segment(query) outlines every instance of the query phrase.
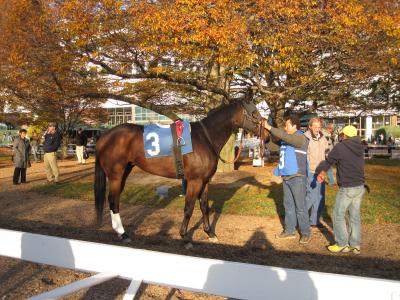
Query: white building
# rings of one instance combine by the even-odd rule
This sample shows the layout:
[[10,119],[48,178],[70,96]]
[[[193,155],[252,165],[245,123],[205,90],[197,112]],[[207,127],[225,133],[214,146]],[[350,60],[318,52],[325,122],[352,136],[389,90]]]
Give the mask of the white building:
[[351,110],[347,111],[327,108],[317,112],[318,116],[324,119],[326,122],[335,124],[336,128],[341,128],[347,125],[351,125],[355,126],[358,130],[358,134],[362,137],[368,141],[371,141],[375,135],[375,131],[380,128],[384,126],[400,126],[400,121],[399,112],[390,109],[386,110],[357,111],[356,110],[352,111]]
[[[107,126],[112,127],[124,123],[144,124],[149,123],[155,123],[168,124],[172,121],[167,117],[163,115],[157,113],[148,109],[143,108],[139,106],[116,100],[110,99],[102,106],[107,110],[109,116],[108,119]],[[182,119],[191,121],[195,121],[195,117],[191,116],[187,114],[176,114]]]

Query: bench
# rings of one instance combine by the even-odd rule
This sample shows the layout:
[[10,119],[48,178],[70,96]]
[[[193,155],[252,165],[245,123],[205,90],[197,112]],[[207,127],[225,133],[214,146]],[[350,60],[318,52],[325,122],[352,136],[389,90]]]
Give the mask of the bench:
[[400,159],[400,149],[392,149],[391,154],[391,159]]
[[385,149],[380,148],[376,148],[376,149],[373,148],[368,150],[368,158],[371,159],[377,156],[382,157],[390,158],[391,156],[391,155],[388,150],[388,148],[383,148]]

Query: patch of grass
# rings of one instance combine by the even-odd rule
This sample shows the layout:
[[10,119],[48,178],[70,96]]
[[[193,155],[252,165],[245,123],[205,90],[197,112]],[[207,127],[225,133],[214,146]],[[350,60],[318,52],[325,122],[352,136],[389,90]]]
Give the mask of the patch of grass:
[[283,215],[282,198],[282,187],[277,184],[266,185],[262,187],[246,184],[238,188],[233,188],[219,187],[218,185],[210,187],[209,197],[210,201],[210,206],[212,210],[220,213],[224,213],[246,215],[269,216]]
[[[370,193],[365,193],[361,207],[362,221],[369,224],[380,223],[400,223],[400,197],[399,193],[400,187],[400,173],[399,175],[400,160],[367,160],[365,167],[366,183],[370,188]],[[327,187],[326,192],[326,201],[327,213],[326,217],[330,218],[332,215],[335,198],[338,187],[333,188]]]
[[[211,185],[209,192],[209,204],[211,209],[216,212],[221,213],[267,216],[274,216],[278,213],[283,214],[281,186],[277,184],[273,184],[270,188],[259,187],[246,184],[244,186],[233,188],[217,185]],[[156,191],[157,185],[127,185],[121,196],[121,201],[127,203],[134,205],[141,205],[159,208],[184,208],[184,197],[179,196],[181,190],[181,186],[174,186],[170,188],[166,197],[160,197]],[[48,195],[55,195],[63,197],[85,200],[94,201],[93,184],[88,182],[69,182],[56,185],[45,185],[37,186],[31,189],[32,191]],[[198,204],[195,209],[199,209]]]
[[32,191],[47,195],[54,195],[63,197],[68,198],[87,200],[94,201],[93,183],[67,182],[69,183],[63,183],[55,185],[54,184],[48,185],[49,184],[43,185],[39,185],[32,188],[31,191]]
[[[227,184],[210,184],[209,195],[210,207],[214,212],[244,215],[271,216],[283,216],[284,212],[282,200],[282,185],[270,182],[260,184],[245,183],[237,187]],[[362,220],[366,223],[400,223],[400,198],[399,194],[400,186],[400,176],[399,171],[400,161],[388,160],[371,160],[366,162],[366,183],[371,187],[371,194],[365,194],[362,205]],[[159,208],[165,207],[183,209],[184,205],[184,197],[178,197],[182,187],[178,186],[170,187],[167,197],[161,198],[156,191],[157,185],[127,185],[120,201],[134,205],[141,205]],[[34,192],[93,201],[93,183],[70,182],[57,185],[44,185],[33,188]],[[338,187],[326,187],[326,210],[325,217],[331,219],[336,194]],[[196,204],[196,210],[200,205]]]
[[368,167],[373,166],[384,166],[396,168],[400,167],[400,160],[394,159],[385,160],[375,159],[371,159],[369,160],[365,160],[366,168],[367,168],[366,171],[368,171]]

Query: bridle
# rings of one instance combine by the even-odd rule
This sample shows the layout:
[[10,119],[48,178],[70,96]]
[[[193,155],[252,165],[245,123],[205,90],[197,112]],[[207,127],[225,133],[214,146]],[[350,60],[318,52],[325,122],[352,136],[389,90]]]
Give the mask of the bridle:
[[[256,134],[260,133],[259,129],[260,123],[263,119],[259,112],[254,104],[250,104],[241,102],[240,103],[243,108],[243,121],[240,127],[247,131]],[[254,108],[249,114],[250,105],[255,107]]]

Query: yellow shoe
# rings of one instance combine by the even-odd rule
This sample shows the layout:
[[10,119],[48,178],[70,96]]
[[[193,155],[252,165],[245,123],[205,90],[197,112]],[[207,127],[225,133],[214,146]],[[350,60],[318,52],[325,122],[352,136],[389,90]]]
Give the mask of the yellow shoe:
[[326,248],[331,252],[336,253],[346,253],[351,251],[350,247],[348,246],[340,246],[337,244],[333,244],[335,245],[331,245]]

